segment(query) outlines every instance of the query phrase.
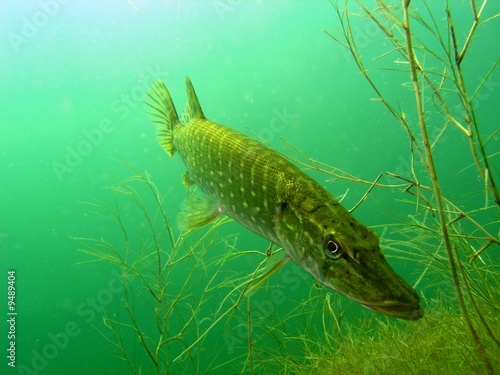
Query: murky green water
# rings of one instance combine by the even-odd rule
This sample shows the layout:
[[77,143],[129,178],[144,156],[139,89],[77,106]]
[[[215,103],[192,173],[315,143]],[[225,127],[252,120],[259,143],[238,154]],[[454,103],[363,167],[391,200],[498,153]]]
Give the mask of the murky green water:
[[[5,315],[0,330],[0,346],[3,350],[0,374],[132,374],[119,349],[105,340],[99,331],[109,334],[102,317],[130,323],[124,304],[128,299],[146,337],[158,340],[157,325],[151,312],[155,305],[137,277],[131,278],[126,299],[120,268],[109,262],[96,262],[73,237],[108,241],[125,255],[124,233],[85,202],[101,203],[124,221],[130,243],[127,261],[134,263],[134,254],[146,249],[152,232],[163,233],[165,223],[158,218],[158,206],[144,183],[133,184],[154,222],[152,231],[142,210],[125,195],[106,190],[136,173],[116,160],[122,160],[150,178],[165,197],[162,205],[178,238],[175,219],[186,192],[182,184],[183,164],[179,157],[170,159],[157,143],[154,128],[143,106],[145,90],[154,79],[165,80],[180,111],[185,102],[184,76],[191,76],[206,117],[247,134],[254,133],[280,150],[282,137],[300,149],[304,154],[371,182],[385,170],[411,178],[408,135],[376,97],[347,51],[322,31],[340,27],[334,7],[327,1],[218,1],[71,1],[43,0],[35,2],[3,2],[0,6],[2,100],[0,106],[1,203],[0,240],[0,300]],[[190,353],[188,359],[173,360],[216,320],[219,305],[226,311],[239,294],[224,301],[232,286],[205,289],[253,273],[262,256],[252,255],[230,258],[229,244],[241,251],[257,250],[264,253],[269,243],[235,223],[229,223],[205,238],[199,249],[214,241],[197,264],[194,256],[174,268],[165,283],[165,303],[173,303],[176,295],[189,296],[175,305],[164,340],[177,334],[190,315],[195,317],[178,338],[162,346],[171,373],[250,373],[252,365],[257,373],[285,371],[280,355],[303,363],[309,354],[292,338],[307,337],[319,346],[326,345],[322,316],[328,291],[318,287],[307,273],[290,262],[253,296],[253,363],[248,362],[248,328],[246,298],[232,317],[224,317]],[[444,193],[469,210],[485,206],[484,181],[478,177],[463,134],[455,128],[446,131],[433,150]],[[380,67],[406,69],[393,55],[372,61],[385,47],[378,42],[385,37],[380,30],[357,19],[353,24],[361,54],[371,60],[370,71],[390,101],[403,110],[415,130],[418,125],[408,71],[376,70]],[[357,218],[391,240],[407,240],[396,225],[407,223],[416,206],[401,201],[415,199],[395,189],[376,189],[355,212]],[[493,20],[478,31],[463,67],[471,94],[500,56],[499,21]],[[473,101],[485,140],[499,128],[498,113],[500,73],[494,69]],[[341,180],[325,182],[329,176],[311,172],[337,198],[348,192],[342,203],[350,209],[367,190],[367,185]],[[9,366],[8,310],[8,270],[14,270],[16,279],[15,369]],[[121,340],[132,362],[146,374],[156,373],[136,334],[125,329]],[[368,326],[382,317],[331,293],[332,305],[341,312],[348,308],[341,321],[364,317]],[[390,263],[409,283],[416,283],[426,264],[409,262],[386,250]],[[472,22],[469,5],[454,2],[459,42],[463,43]],[[423,275],[416,290],[429,299],[434,298],[440,284],[439,277]],[[498,213],[487,210],[476,218],[494,234],[498,233]],[[499,171],[498,132],[486,145],[497,178]],[[430,133],[437,138],[443,119],[429,109],[427,121],[441,124]],[[431,10],[446,32],[444,4]],[[203,232],[188,238],[178,250],[180,258]],[[427,69],[441,69],[432,56],[420,55]],[[497,2],[489,2],[484,19],[500,12]],[[168,260],[169,239],[162,238],[162,265]],[[423,32],[423,42],[437,46],[434,36]],[[139,268],[145,272],[154,268],[154,257]],[[446,92],[446,99],[458,106],[459,102],[452,92]],[[431,109],[434,100],[429,93],[424,104]],[[421,2],[413,1],[415,7],[425,13]],[[417,161],[416,171],[426,171]],[[430,187],[430,179],[419,181]]]

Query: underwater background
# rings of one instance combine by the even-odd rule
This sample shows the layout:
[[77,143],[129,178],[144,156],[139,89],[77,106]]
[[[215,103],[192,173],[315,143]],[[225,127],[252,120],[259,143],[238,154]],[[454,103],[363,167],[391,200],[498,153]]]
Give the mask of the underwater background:
[[[206,117],[284,150],[281,137],[308,156],[369,182],[385,171],[412,178],[409,135],[379,100],[354,61],[350,52],[324,32],[340,29],[336,6],[327,0],[89,1],[40,0],[0,3],[1,154],[0,213],[0,299],[4,316],[0,326],[1,374],[254,373],[322,373],[338,368],[317,358],[341,356],[348,362],[370,354],[366,352],[344,353],[328,330],[342,332],[343,338],[358,332],[357,340],[373,342],[376,326],[392,326],[398,332],[425,325],[436,298],[449,297],[448,311],[461,317],[442,249],[440,272],[423,272],[442,245],[440,239],[409,238],[401,228],[420,219],[415,196],[406,195],[403,188],[375,188],[353,214],[363,223],[376,231],[388,244],[411,243],[401,255],[392,245],[384,249],[391,266],[421,294],[426,315],[420,322],[402,322],[378,315],[317,285],[308,273],[290,261],[247,301],[246,297],[232,310],[246,279],[259,265],[269,243],[234,222],[182,237],[175,255],[192,254],[176,265],[162,284],[172,311],[161,364],[155,365],[134,328],[114,336],[107,319],[131,325],[131,315],[138,318],[146,342],[158,340],[154,301],[138,274],[148,279],[155,262],[135,263],[141,256],[148,259],[151,233],[162,233],[162,265],[169,259],[169,235],[178,240],[180,234],[175,222],[187,192],[181,179],[185,169],[179,156],[171,158],[158,146],[155,130],[143,103],[146,90],[156,78],[166,82],[179,113],[186,103],[185,76],[191,77]],[[443,193],[461,207],[475,213],[474,220],[498,240],[499,211],[485,189],[485,181],[477,174],[466,137],[451,125],[445,132],[431,130],[431,136],[440,138],[433,149]],[[473,102],[495,176],[499,178],[500,74],[496,66],[500,57],[500,22],[495,18],[477,30],[462,68],[471,92],[482,85]],[[417,129],[418,123],[409,71],[392,56],[375,59],[390,45],[382,31],[359,16],[351,21],[361,55],[371,61],[370,72],[386,96]],[[310,171],[348,209],[356,205],[370,185]],[[8,279],[8,271],[15,271],[15,367],[9,366]],[[463,44],[472,23],[469,2],[451,0],[458,40]],[[445,3],[413,1],[411,6],[435,16],[442,30],[447,30]],[[492,239],[483,262],[498,280],[499,244]],[[486,19],[500,13],[500,3],[489,1],[482,17]],[[433,368],[444,373],[457,373],[468,354],[461,353],[455,367]],[[498,317],[498,292],[482,299]],[[122,263],[101,255],[113,247],[127,259]],[[403,366],[398,373],[429,373],[422,367]],[[430,46],[439,46],[432,33],[421,33]],[[435,68],[432,54],[421,60],[430,71]],[[359,373],[376,373],[381,370],[360,364]],[[254,325],[253,342],[249,345],[248,320]],[[450,88],[450,107],[461,105]],[[402,17],[400,1],[393,1],[394,13]],[[159,190],[160,204],[151,193],[152,183]],[[426,173],[424,164],[415,163],[417,173]],[[426,115],[430,123],[440,115],[435,111]],[[158,207],[162,207],[169,219],[163,222]],[[404,362],[404,353],[395,354],[395,362]],[[477,234],[478,230],[470,223],[463,228]],[[116,341],[130,352],[127,360]],[[430,94],[425,105],[431,107],[436,104]],[[365,1],[367,8],[376,8],[375,2]],[[342,318],[336,321],[328,305]],[[129,182],[139,185],[128,191]],[[430,178],[419,182],[431,186]],[[352,3],[355,13],[363,11]],[[297,157],[289,148],[283,152]],[[222,311],[230,311],[218,321]]]

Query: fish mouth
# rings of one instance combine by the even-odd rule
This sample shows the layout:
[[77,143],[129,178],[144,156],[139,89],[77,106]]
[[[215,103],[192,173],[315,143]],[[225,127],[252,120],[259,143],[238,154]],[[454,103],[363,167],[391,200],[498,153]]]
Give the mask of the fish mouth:
[[421,319],[424,315],[424,309],[418,304],[412,304],[404,303],[396,301],[384,301],[380,303],[360,303],[365,307],[381,314],[406,320],[417,320]]

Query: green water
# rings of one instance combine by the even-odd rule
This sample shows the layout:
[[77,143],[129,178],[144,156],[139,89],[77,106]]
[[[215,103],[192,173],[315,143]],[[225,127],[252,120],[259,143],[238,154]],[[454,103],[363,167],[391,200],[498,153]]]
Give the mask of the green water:
[[[147,172],[160,191],[167,194],[163,206],[171,218],[176,237],[175,218],[186,193],[181,178],[185,171],[179,156],[172,159],[157,144],[154,127],[146,115],[143,103],[145,89],[154,79],[164,79],[180,112],[185,104],[184,76],[191,76],[206,117],[249,135],[252,131],[280,150],[282,136],[309,156],[367,180],[374,180],[381,172],[390,171],[409,177],[409,142],[406,133],[374,95],[347,51],[322,32],[340,26],[334,8],[327,0],[303,1],[211,1],[72,1],[43,0],[0,3],[2,101],[0,105],[1,138],[0,302],[4,315],[0,329],[0,374],[132,374],[127,363],[115,357],[122,354],[102,337],[104,315],[126,320],[119,269],[108,262],[86,263],[92,259],[73,237],[101,239],[120,244],[123,235],[84,202],[101,203],[119,212],[130,231],[131,242],[138,244],[147,230],[143,215],[128,201],[106,189],[135,174],[116,159],[125,161],[142,173]],[[328,291],[317,287],[309,275],[294,264],[288,264],[267,282],[280,290],[279,296],[260,291],[255,302],[258,345],[277,348],[283,337],[303,335],[318,339],[319,318],[309,321],[310,308],[285,333],[272,333],[285,327],[272,325],[310,298],[323,301]],[[246,301],[232,319],[215,327],[193,351],[194,362],[169,363],[171,373],[241,373],[247,352]],[[484,206],[484,183],[477,177],[466,141],[457,129],[450,130],[434,150],[444,192],[469,208]],[[386,225],[403,223],[415,208],[397,201],[405,198],[398,189],[377,190],[355,212],[357,218],[381,233]],[[479,29],[463,67],[472,92],[500,56],[500,24],[495,20]],[[408,72],[372,71],[388,98],[395,101],[417,129],[416,115]],[[477,113],[485,139],[499,128],[498,113],[500,74],[496,69],[476,100]],[[16,271],[16,368],[8,366],[7,270]],[[173,348],[174,357],[198,337],[195,326],[203,330],[225,297],[216,291],[197,316],[182,344]],[[238,250],[266,250],[268,243],[234,222],[221,227],[218,238],[234,234]],[[340,180],[324,184],[335,197],[349,191],[342,203],[350,209],[367,189],[365,185]],[[354,24],[365,56],[377,56],[384,35],[376,28]],[[134,335],[122,338],[142,373],[154,373],[151,363]],[[459,39],[463,44],[471,23],[468,4],[453,0]],[[228,263],[221,275],[251,274],[261,259],[249,257]],[[409,283],[415,283],[421,266],[394,259],[390,261]],[[378,315],[340,298],[352,318],[377,319]],[[141,287],[134,291],[137,315],[146,317],[150,309]],[[208,275],[193,279],[191,289],[196,297],[216,268],[207,268]],[[433,298],[437,280],[424,278],[417,289]],[[172,275],[174,291],[176,281],[192,271],[187,263]],[[500,153],[498,133],[487,146],[491,156]],[[499,4],[491,1],[485,11],[485,19],[500,12]],[[143,321],[145,334],[155,336],[155,322]],[[304,354],[294,346],[285,350],[302,362]],[[227,250],[220,241],[211,250],[218,257]],[[446,30],[442,3],[434,10]],[[374,66],[388,66],[394,58],[374,60]],[[154,202],[147,200],[147,189],[142,189],[146,203],[154,212]],[[284,369],[277,365],[268,367],[268,374]],[[498,177],[498,156],[491,159]],[[489,210],[479,221],[493,220]],[[181,303],[179,314],[190,315]],[[313,173],[318,180],[326,181],[325,175]],[[429,113],[429,121],[439,117]]]

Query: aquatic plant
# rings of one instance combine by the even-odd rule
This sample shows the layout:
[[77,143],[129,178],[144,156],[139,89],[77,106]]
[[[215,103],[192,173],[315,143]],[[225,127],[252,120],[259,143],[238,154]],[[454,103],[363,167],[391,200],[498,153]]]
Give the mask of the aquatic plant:
[[[209,264],[203,258],[204,253],[211,249],[219,240],[215,232],[217,224],[197,236],[184,233],[175,236],[164,203],[166,194],[161,194],[149,177],[128,166],[135,174],[107,189],[113,192],[115,201],[114,206],[98,203],[88,203],[92,214],[110,221],[115,230],[108,231],[101,239],[77,238],[83,252],[92,257],[91,262],[102,261],[119,271],[121,278],[120,305],[106,311],[103,317],[103,325],[95,325],[97,329],[108,342],[118,349],[118,358],[126,362],[134,374],[155,372],[161,374],[179,371],[188,372],[206,371],[209,364],[200,365],[200,355],[193,350],[185,361],[174,363],[173,359],[201,334],[199,330],[206,315],[200,313],[214,288],[206,281],[214,276],[207,277],[206,268]],[[206,288],[195,288],[195,285],[206,285]],[[211,257],[216,262],[220,260],[216,257]]]

